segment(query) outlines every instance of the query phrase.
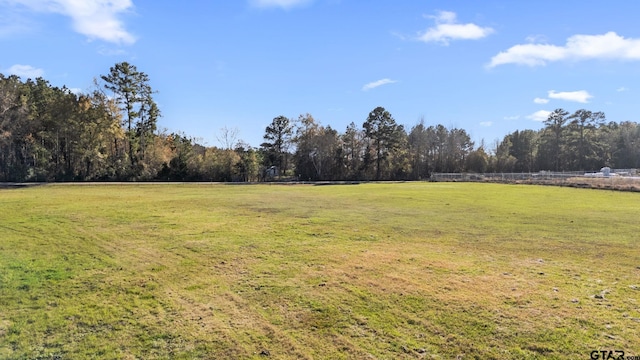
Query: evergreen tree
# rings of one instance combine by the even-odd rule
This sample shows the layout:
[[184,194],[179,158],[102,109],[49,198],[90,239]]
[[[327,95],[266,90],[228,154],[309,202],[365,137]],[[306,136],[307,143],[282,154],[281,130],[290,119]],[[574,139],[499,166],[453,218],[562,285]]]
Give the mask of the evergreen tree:
[[390,153],[397,149],[400,144],[404,130],[402,126],[398,125],[390,113],[382,107],[376,107],[369,115],[363,125],[365,135],[371,142],[375,156],[375,162],[376,166],[375,173],[375,180],[381,180],[383,161],[389,157]]
[[101,79],[105,82],[104,87],[112,92],[124,115],[122,119],[128,141],[127,148],[130,162],[132,169],[137,161],[144,158],[145,149],[156,128],[156,123],[160,114],[159,110],[152,97],[153,91],[149,83],[148,75],[137,70],[136,66],[123,61],[112,66],[108,75],[102,75]]

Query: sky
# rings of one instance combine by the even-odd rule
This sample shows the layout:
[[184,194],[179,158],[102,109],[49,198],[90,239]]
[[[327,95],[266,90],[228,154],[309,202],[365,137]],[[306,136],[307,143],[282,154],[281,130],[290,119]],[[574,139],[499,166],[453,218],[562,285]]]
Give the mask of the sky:
[[266,127],[280,114],[293,119],[308,112],[321,124],[343,132],[352,121],[361,127],[372,109],[382,105],[408,131],[422,119],[426,124],[465,129],[478,146],[483,140],[488,149],[514,130],[541,129],[545,118],[553,109],[604,111],[608,121],[639,121],[640,105],[640,28],[637,24],[640,0],[550,0],[528,1],[496,0],[170,0],[0,0],[0,73],[28,78],[45,77],[53,86],[64,86],[79,92],[92,92],[93,82],[117,63],[127,61],[149,76],[162,115],[157,124],[168,132],[180,132],[207,146],[219,146],[223,128],[237,130],[237,139],[259,147]]

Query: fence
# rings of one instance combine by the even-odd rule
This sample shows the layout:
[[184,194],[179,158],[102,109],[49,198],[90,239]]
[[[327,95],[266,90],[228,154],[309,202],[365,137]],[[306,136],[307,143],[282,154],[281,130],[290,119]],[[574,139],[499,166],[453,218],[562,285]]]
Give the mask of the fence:
[[508,182],[521,181],[564,181],[569,179],[582,178],[597,178],[612,179],[619,178],[630,179],[640,181],[640,177],[637,177],[638,173],[637,169],[612,169],[609,173],[597,172],[586,172],[582,171],[576,172],[558,172],[544,171],[533,173],[431,173],[431,181],[504,181]]

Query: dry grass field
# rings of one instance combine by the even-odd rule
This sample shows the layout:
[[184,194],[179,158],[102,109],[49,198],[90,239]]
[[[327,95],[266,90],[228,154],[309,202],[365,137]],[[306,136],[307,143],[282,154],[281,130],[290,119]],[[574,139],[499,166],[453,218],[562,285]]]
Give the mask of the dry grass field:
[[610,177],[606,178],[600,177],[581,177],[577,178],[568,178],[567,183],[571,186],[599,189],[640,192],[640,178],[636,177]]
[[326,186],[298,185],[260,185],[144,184],[80,186],[58,185],[0,190],[0,359],[363,359],[588,358],[593,350],[624,350],[627,355],[640,355],[640,193],[542,186],[469,183],[399,183]]

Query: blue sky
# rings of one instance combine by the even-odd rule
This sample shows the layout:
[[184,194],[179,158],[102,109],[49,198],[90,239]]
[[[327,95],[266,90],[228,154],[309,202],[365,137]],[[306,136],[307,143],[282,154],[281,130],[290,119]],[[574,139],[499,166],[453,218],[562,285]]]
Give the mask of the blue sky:
[[640,5],[639,1],[607,1],[419,0],[215,0],[203,1],[129,0],[0,0],[0,72],[28,77],[42,76],[53,84],[89,92],[94,78],[107,73],[116,62],[128,61],[149,75],[163,116],[158,125],[171,131],[182,131],[208,145],[220,145],[215,138],[223,127],[238,129],[238,138],[256,147],[261,143],[265,127],[278,115],[294,118],[309,112],[319,122],[343,132],[351,121],[361,126],[372,109],[383,105],[408,130],[423,117],[426,124],[465,128],[477,145],[483,138],[489,149],[494,141],[515,130],[539,129],[547,113],[555,109],[604,111],[609,121],[639,121],[640,107],[640,28],[637,24]]

